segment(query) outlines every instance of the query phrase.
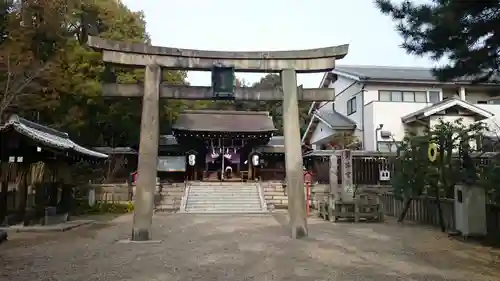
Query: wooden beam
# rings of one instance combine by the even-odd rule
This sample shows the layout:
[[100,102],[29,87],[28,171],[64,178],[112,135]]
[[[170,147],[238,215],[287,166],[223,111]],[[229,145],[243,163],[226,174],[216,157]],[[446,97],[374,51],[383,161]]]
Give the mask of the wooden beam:
[[[173,99],[196,100],[213,100],[213,93],[211,87],[199,86],[181,86],[167,85],[163,84],[160,88],[160,98]],[[248,87],[248,88],[235,88],[235,100],[274,101],[283,101],[283,90],[280,88],[260,89]],[[142,97],[144,92],[144,86],[140,84],[103,84],[103,96],[110,97]],[[335,91],[331,88],[305,88],[298,86],[298,99],[302,101],[335,101]]]

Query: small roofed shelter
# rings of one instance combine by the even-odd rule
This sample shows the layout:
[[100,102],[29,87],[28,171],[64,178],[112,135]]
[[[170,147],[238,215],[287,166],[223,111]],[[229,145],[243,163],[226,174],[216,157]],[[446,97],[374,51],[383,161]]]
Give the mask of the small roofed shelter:
[[101,165],[102,169],[99,171],[101,172],[97,180],[107,183],[113,183],[132,182],[132,173],[137,170],[138,152],[135,148],[129,147],[107,147],[104,146],[100,147],[94,147],[91,149],[108,155],[108,159]]
[[316,110],[312,115],[312,116],[305,133],[302,138],[302,143],[306,145],[314,147],[316,149],[342,149],[352,145],[355,140],[354,136],[357,128],[356,122],[336,111]]
[[[406,130],[414,132],[416,134],[423,134],[428,127],[433,127],[442,121],[447,122],[453,122],[461,119],[463,125],[468,126],[478,121],[484,121],[494,116],[494,114],[486,110],[476,106],[466,101],[456,98],[449,98],[429,106],[402,117],[401,120]],[[387,132],[382,131],[381,133],[382,139],[387,135],[391,135],[391,132]],[[478,143],[471,143],[472,146],[476,146]]]
[[[170,147],[169,155],[162,153],[166,148],[160,148],[159,171],[169,171],[183,173],[188,180],[235,180],[254,179],[259,177],[259,171],[269,166],[269,161],[264,160],[267,155],[271,161],[271,155],[280,155],[283,159],[284,146],[269,144],[276,130],[272,118],[268,112],[196,110],[182,112],[172,127],[173,139],[168,137],[164,140],[165,146]],[[228,170],[227,166],[232,171],[231,175],[224,176],[224,172]],[[172,159],[177,156],[177,160]],[[173,163],[177,163],[175,168]],[[162,143],[160,138],[160,147]]]
[[[75,164],[82,162],[96,163],[107,159],[108,155],[81,146],[71,140],[68,134],[14,115],[8,119],[7,123],[0,128],[0,152],[1,173],[0,208],[0,224],[4,221],[9,212],[13,211],[14,215],[13,223],[24,219],[27,224],[27,217],[42,217],[45,212],[44,208],[49,206],[60,212],[69,212],[73,200],[72,183],[79,174],[73,174],[71,168]],[[31,210],[29,216],[27,210]]]
[[493,117],[494,114],[484,109],[478,107],[466,101],[453,97],[452,97],[424,108],[416,111],[401,118],[404,124],[413,124],[418,123],[432,126],[434,124],[440,119],[449,119],[454,120],[460,118],[462,118],[464,122],[470,123],[487,119]]

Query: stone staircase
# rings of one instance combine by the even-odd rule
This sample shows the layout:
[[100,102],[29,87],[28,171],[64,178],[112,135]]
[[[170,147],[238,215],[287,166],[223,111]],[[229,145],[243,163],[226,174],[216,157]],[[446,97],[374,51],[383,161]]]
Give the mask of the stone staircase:
[[263,213],[267,212],[267,207],[260,187],[258,183],[228,182],[190,182],[187,186],[182,200],[180,212],[191,213],[212,213],[216,214],[221,213]]

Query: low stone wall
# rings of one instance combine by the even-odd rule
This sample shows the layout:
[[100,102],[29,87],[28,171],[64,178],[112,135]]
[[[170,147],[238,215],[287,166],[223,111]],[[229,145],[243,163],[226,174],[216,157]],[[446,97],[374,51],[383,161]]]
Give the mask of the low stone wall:
[[[271,182],[262,182],[261,186],[264,192],[264,198],[266,201],[268,208],[272,208],[271,205],[272,205],[277,209],[288,209],[288,197],[286,191],[283,187],[283,183],[278,181],[273,181]],[[328,185],[315,185],[311,186],[311,196],[308,203],[312,206],[314,206],[318,196],[321,197],[325,192],[326,196],[328,193]]]
[[288,208],[288,198],[283,187],[283,183],[280,181],[271,181],[267,182],[261,182],[260,184],[264,194],[264,198],[266,202],[269,209],[273,209],[273,205],[277,209],[284,209]]
[[93,189],[95,190],[95,198],[97,202],[118,203],[125,203],[132,200],[132,190],[127,183],[121,183],[119,184],[91,184],[78,187],[79,191],[81,195],[87,198],[90,190]]
[[[125,183],[121,184],[92,184],[79,187],[81,193],[87,198],[89,190],[93,188],[95,189],[96,202],[117,203],[125,203],[129,201],[133,201],[135,196],[135,186],[130,186]],[[185,187],[185,183],[172,183],[168,184],[161,184],[156,187],[155,204],[157,210],[166,211],[175,211],[179,210],[181,201],[184,194]]]
[[328,199],[328,195],[330,190],[330,186],[327,184],[313,184],[311,187],[311,198],[310,202],[311,206],[315,209],[317,209],[319,205],[319,202],[327,201]]

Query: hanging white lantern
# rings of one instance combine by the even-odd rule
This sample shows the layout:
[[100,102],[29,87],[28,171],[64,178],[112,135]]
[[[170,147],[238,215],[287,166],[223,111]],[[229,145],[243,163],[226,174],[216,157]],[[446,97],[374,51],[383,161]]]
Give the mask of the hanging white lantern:
[[192,154],[191,153],[188,157],[188,163],[190,166],[194,166],[196,162],[196,155]]
[[258,166],[259,164],[259,155],[255,154],[252,156],[252,163],[254,166]]

